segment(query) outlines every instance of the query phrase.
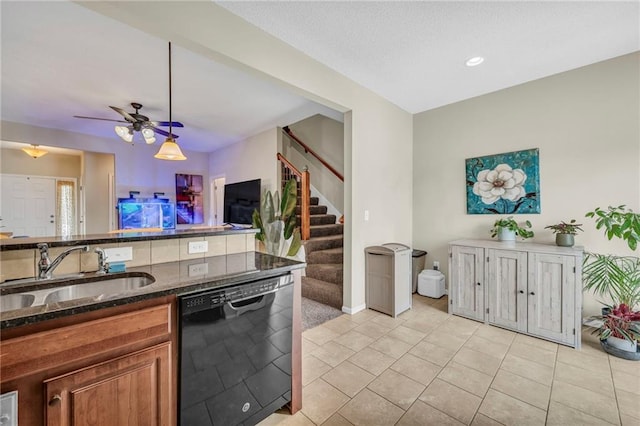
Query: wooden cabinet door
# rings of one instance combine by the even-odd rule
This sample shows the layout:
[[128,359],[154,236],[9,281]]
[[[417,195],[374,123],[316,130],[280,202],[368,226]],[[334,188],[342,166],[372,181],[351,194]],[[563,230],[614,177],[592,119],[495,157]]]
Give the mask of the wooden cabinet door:
[[50,379],[45,381],[45,417],[47,426],[86,425],[174,425],[174,414],[171,385],[171,344],[167,342],[138,352]]
[[467,317],[473,319],[484,321],[485,312],[484,311],[484,248],[460,246],[451,246],[450,261],[450,282],[449,291],[450,313]]
[[528,333],[534,335],[564,343],[573,344],[575,328],[574,322],[575,280],[575,258],[570,256],[535,253],[529,253],[528,270]]
[[488,249],[488,273],[487,277],[488,295],[488,322],[497,325],[518,331],[527,332],[527,252],[508,250]]

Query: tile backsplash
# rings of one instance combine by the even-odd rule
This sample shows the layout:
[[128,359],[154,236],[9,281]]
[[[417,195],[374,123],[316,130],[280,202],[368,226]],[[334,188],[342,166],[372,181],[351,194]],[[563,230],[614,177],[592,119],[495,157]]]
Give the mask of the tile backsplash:
[[[109,244],[92,245],[89,253],[74,252],[67,256],[55,270],[54,275],[59,275],[82,272],[90,272],[98,270],[97,255],[93,252],[96,247],[104,248],[131,247],[133,252],[133,259],[124,263],[130,267],[202,258],[237,253],[256,251],[255,233],[237,234],[211,236],[139,241],[133,241]],[[34,249],[25,250],[5,251],[0,252],[0,282],[11,279],[27,278],[35,276],[38,257],[38,251]],[[194,241],[207,241],[207,252],[189,254],[188,244]],[[52,260],[66,247],[54,247],[49,249]]]

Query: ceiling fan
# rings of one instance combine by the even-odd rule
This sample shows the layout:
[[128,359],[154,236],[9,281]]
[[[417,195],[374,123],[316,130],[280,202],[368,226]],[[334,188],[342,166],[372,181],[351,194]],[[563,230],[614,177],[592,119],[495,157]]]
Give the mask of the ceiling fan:
[[170,133],[158,128],[157,126],[184,127],[182,123],[178,122],[160,121],[152,121],[146,116],[139,113],[139,111],[142,107],[142,104],[133,102],[131,104],[135,112],[130,113],[118,107],[110,106],[110,108],[123,116],[124,120],[119,120],[95,117],[79,116],[73,116],[76,118],[89,119],[107,121],[122,123],[128,123],[128,126],[116,125],[115,130],[116,134],[122,138],[126,142],[133,143],[133,132],[137,131],[141,132],[146,143],[151,144],[155,142],[155,133],[175,139],[180,136]]

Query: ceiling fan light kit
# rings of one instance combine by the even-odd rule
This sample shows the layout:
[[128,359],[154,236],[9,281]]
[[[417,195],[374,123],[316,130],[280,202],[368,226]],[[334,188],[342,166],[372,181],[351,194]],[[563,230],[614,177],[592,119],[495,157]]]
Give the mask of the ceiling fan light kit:
[[38,148],[38,145],[32,144],[31,147],[22,148],[22,149],[26,154],[35,159],[39,158],[47,154],[49,152],[45,150]]
[[127,143],[133,143],[133,132],[131,128],[123,126],[115,126],[114,130],[115,130],[116,134]]

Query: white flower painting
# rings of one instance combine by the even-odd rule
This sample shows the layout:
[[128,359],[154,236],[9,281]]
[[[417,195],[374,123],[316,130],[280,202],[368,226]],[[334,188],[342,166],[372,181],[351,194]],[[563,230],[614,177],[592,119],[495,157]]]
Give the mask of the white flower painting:
[[527,150],[469,159],[466,160],[467,186],[467,213],[472,214],[540,213],[539,198],[539,182],[538,149]]

